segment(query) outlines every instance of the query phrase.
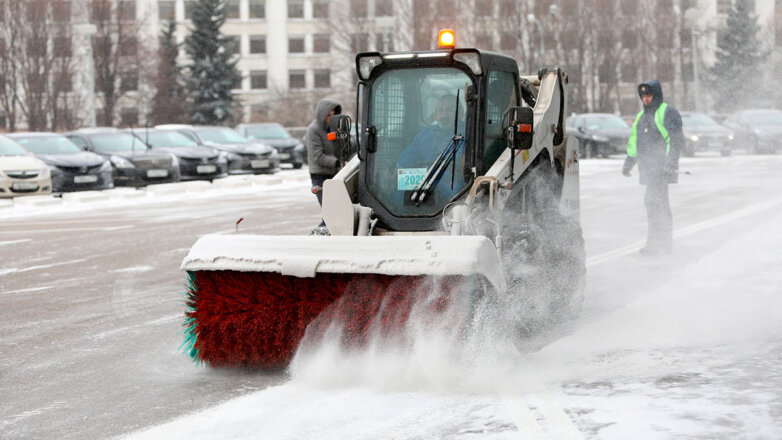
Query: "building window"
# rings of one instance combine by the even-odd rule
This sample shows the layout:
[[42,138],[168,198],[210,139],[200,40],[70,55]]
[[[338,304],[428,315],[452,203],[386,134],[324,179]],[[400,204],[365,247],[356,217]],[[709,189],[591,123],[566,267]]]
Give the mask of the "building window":
[[314,73],[314,88],[330,88],[331,86],[330,78],[331,74],[330,70],[316,70]]
[[250,35],[250,41],[249,54],[266,54],[266,40],[265,36],[261,35]]
[[123,107],[120,111],[120,125],[124,127],[131,127],[138,126],[139,121],[139,117],[138,109],[134,107]]
[[301,70],[293,70],[289,72],[289,89],[302,89],[306,88],[306,80],[305,71]]
[[122,73],[120,77],[120,88],[121,92],[132,92],[138,90],[138,73],[133,71]]
[[328,53],[330,50],[330,34],[314,34],[313,37],[313,53]]
[[368,51],[368,47],[369,35],[365,33],[358,34],[351,34],[351,41],[352,49],[353,53],[366,52]]
[[249,18],[253,18],[260,19],[265,18],[265,0],[249,0],[248,6]]
[[129,37],[118,44],[118,51],[120,56],[133,56],[137,55],[137,39],[134,37]]
[[72,56],[72,43],[70,37],[54,37],[54,55],[58,57],[66,58]]
[[71,2],[66,0],[61,0],[53,3],[52,6],[52,11],[54,20],[58,22],[71,22]]
[[367,0],[350,0],[351,11],[353,17],[367,17],[368,13]]
[[225,6],[225,14],[227,19],[240,19],[240,0],[227,0]]
[[176,2],[171,0],[158,0],[158,18],[161,20],[175,20],[175,8]]
[[250,72],[250,89],[267,89],[267,72],[264,70],[254,70]]
[[329,4],[329,0],[312,0],[312,12],[313,18],[328,18],[329,14],[328,12]]
[[289,53],[304,53],[304,37],[292,37],[288,39],[288,49]]
[[376,1],[375,6],[375,16],[381,17],[382,16],[393,16],[393,1],[388,0],[384,1]]
[[288,18],[304,18],[304,13],[303,0],[288,0]]
[[136,4],[135,0],[126,0],[118,2],[118,15],[122,20],[131,21],[135,20],[136,16]]

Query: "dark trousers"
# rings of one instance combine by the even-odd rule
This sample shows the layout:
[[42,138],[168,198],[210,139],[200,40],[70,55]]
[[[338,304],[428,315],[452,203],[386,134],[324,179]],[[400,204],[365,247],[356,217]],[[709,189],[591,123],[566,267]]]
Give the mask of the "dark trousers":
[[670,252],[672,248],[672,214],[669,201],[668,183],[663,181],[655,181],[646,183],[645,198],[644,198],[646,210],[648,226],[647,247],[653,250]]
[[[315,193],[319,205],[322,206],[322,189],[324,181],[332,177],[331,176],[316,174],[311,174],[311,179],[313,191],[314,192],[316,187],[319,189]],[[325,223],[322,219],[319,226],[325,226]]]

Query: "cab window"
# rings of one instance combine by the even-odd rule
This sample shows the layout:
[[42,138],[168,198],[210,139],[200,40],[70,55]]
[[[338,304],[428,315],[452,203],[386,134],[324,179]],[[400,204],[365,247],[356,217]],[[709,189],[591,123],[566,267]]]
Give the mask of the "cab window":
[[515,74],[509,72],[493,71],[488,74],[488,88],[485,128],[484,157],[483,173],[487,171],[505,149],[507,145],[502,129],[502,120],[505,112],[509,107],[517,105],[516,80]]

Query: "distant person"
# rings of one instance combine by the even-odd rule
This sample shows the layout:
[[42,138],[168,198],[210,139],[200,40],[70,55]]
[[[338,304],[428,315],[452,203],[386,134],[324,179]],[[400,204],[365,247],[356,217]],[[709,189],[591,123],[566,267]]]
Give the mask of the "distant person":
[[637,161],[639,170],[639,183],[646,186],[644,199],[648,222],[647,243],[639,252],[644,255],[668,254],[672,252],[672,241],[673,219],[669,201],[668,184],[677,183],[679,158],[684,143],[681,114],[673,107],[664,102],[662,88],[658,80],[651,80],[638,85],[638,92],[644,108],[636,117],[627,146],[627,156],[622,169],[623,175],[628,176]]
[[[341,114],[341,105],[334,100],[326,98],[318,102],[315,108],[315,117],[307,128],[306,142],[309,172],[311,177],[312,191],[316,196],[318,202],[322,207],[322,189],[324,181],[333,177],[341,167],[340,161],[337,156],[337,142],[328,140],[328,128],[332,116]],[[320,227],[325,226],[325,222],[321,221]]]

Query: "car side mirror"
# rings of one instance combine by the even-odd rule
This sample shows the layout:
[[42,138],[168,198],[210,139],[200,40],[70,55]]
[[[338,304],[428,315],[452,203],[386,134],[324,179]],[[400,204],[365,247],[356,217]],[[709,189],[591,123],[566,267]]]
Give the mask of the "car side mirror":
[[503,131],[505,134],[508,146],[512,150],[527,150],[531,148],[533,143],[533,128],[534,116],[533,109],[529,107],[510,107],[506,112],[503,118]]
[[581,133],[585,133],[586,131],[586,130],[584,126],[580,126],[576,129]]

